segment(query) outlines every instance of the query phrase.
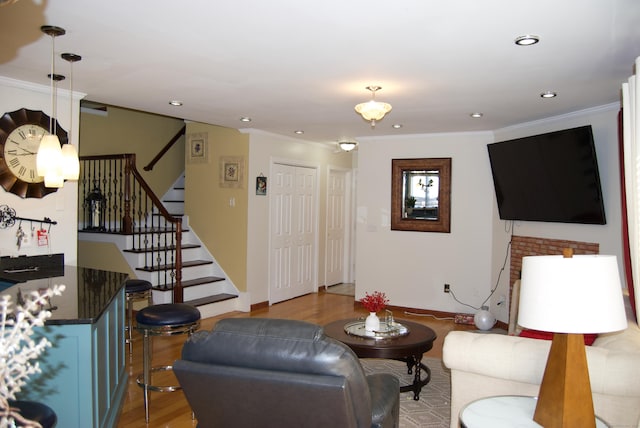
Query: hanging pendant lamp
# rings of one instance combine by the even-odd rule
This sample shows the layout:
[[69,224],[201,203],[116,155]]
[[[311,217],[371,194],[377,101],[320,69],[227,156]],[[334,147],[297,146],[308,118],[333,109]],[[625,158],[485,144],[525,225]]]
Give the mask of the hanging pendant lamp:
[[392,106],[390,104],[376,101],[375,98],[376,91],[383,89],[378,86],[367,86],[366,89],[372,92],[372,99],[368,102],[359,104],[355,106],[355,111],[361,115],[365,120],[370,121],[372,128],[375,127],[376,121],[382,120],[386,114],[392,110]]
[[37,173],[45,178],[45,186],[58,188],[63,186],[62,167],[62,155],[61,144],[56,134],[55,123],[56,125],[57,81],[64,79],[65,76],[55,75],[55,38],[66,33],[64,29],[54,26],[46,25],[41,27],[41,31],[50,36],[52,40],[51,59],[51,72],[49,75],[51,82],[51,112],[49,128],[49,134],[44,136],[41,141],[38,150],[36,158],[36,165]]
[[75,147],[72,143],[73,121],[73,63],[79,61],[83,58],[79,55],[71,53],[64,53],[60,56],[70,63],[70,87],[69,91],[70,105],[70,123],[68,135],[68,140],[67,144],[62,145],[62,162],[63,178],[67,180],[78,180],[79,176],[79,162],[78,153]]

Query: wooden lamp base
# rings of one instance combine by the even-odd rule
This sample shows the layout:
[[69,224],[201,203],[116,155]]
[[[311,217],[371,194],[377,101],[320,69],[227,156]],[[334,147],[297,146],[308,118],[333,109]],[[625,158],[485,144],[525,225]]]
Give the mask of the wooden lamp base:
[[583,335],[579,334],[555,333],[552,342],[534,416],[536,422],[546,428],[595,428],[596,424]]

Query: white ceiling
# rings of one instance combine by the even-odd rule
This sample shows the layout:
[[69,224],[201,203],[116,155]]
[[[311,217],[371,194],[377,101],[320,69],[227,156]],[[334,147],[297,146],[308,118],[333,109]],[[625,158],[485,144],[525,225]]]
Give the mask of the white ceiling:
[[[640,2],[636,0],[538,0],[526,2],[502,0],[269,0],[122,0],[100,1],[74,0],[19,0],[14,4],[0,7],[0,76],[49,85],[51,38],[40,32],[40,25],[54,25],[66,28],[66,35],[56,38],[56,53],[73,52],[84,58],[74,65],[74,89],[87,94],[87,100],[234,128],[254,128],[293,137],[295,129],[306,131],[302,138],[328,143],[344,137],[491,130],[620,101],[620,85],[633,71],[633,60],[640,55]],[[393,111],[373,129],[354,112],[353,106],[370,98],[366,85],[381,85],[377,98],[393,105]],[[541,43],[527,47],[516,46],[513,39],[524,34],[538,34]],[[68,74],[69,64],[57,56],[56,73]],[[559,93],[555,99],[543,99],[538,95],[547,89]],[[183,107],[171,107],[168,100],[182,100]],[[483,112],[482,119],[471,119],[470,112]],[[254,120],[248,125],[238,120],[244,115]],[[398,131],[390,126],[398,122],[404,126]]]

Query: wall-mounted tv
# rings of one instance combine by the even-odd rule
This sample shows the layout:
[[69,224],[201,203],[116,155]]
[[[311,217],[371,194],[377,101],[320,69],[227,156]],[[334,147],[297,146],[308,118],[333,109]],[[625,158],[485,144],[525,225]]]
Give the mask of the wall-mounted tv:
[[591,125],[489,144],[488,149],[500,219],[509,220],[593,224],[605,224],[606,220],[594,142]]

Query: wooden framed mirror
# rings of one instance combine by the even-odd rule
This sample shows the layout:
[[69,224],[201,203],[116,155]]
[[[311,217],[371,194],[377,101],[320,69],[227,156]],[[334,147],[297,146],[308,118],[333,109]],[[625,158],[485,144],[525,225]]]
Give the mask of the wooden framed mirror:
[[450,202],[451,180],[451,158],[422,158],[420,159],[392,159],[391,229],[395,230],[450,233]]

